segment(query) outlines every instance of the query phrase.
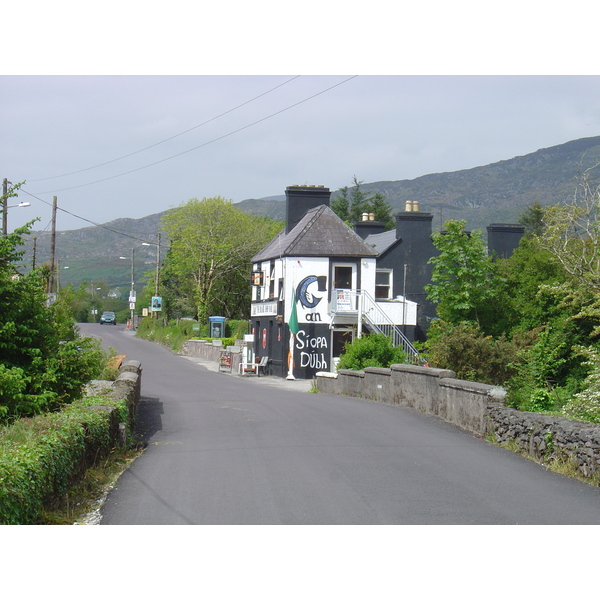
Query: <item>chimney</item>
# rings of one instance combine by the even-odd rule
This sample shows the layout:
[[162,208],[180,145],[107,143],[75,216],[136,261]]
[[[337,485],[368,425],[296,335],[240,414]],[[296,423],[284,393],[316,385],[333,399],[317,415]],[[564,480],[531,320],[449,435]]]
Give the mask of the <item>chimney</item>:
[[285,234],[289,233],[298,223],[308,211],[319,206],[324,205],[329,206],[331,193],[329,189],[321,185],[314,185],[304,186],[295,185],[287,187],[285,191],[286,199],[286,225]]
[[369,218],[365,219],[363,214],[363,220],[358,222],[354,224],[354,230],[362,239],[366,239],[369,235],[383,233],[385,230],[385,224],[382,222],[376,221]]
[[426,240],[427,245],[431,244],[432,224],[433,216],[431,213],[419,212],[418,207],[415,212],[413,203],[413,210],[404,212],[397,213],[396,218],[396,238],[411,239],[419,239]]
[[491,256],[495,254],[498,258],[509,258],[519,245],[520,241],[524,234],[526,228],[522,225],[514,224],[508,224],[494,223],[487,226],[488,238],[488,252]]

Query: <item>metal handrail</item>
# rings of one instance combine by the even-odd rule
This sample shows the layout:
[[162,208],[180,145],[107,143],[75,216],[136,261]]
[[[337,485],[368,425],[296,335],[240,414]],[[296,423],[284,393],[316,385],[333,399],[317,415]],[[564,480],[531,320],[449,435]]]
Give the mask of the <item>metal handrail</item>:
[[[358,320],[365,323],[376,333],[381,333],[391,338],[393,346],[402,346],[407,356],[408,360],[415,362],[419,354],[410,341],[398,327],[381,308],[370,294],[364,290],[334,290],[336,297],[336,312],[350,312],[358,314]],[[356,302],[352,304],[353,308],[338,310],[339,305],[337,296],[338,292],[350,295],[350,297],[355,296]]]

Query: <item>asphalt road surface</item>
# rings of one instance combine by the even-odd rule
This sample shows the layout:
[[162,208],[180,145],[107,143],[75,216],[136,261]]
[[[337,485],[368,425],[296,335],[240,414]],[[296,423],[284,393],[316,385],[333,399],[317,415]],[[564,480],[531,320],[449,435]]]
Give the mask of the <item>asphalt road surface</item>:
[[148,444],[147,449],[118,480],[103,506],[101,524],[343,524],[600,524],[600,489],[545,470],[543,466],[495,446],[445,422],[412,409],[346,397],[307,393],[308,382],[289,382],[275,378],[251,378],[217,372],[211,365],[173,354],[164,347],[135,337],[122,326],[81,324],[82,334],[102,336],[104,345],[143,363],[142,392],[138,416],[140,430]]

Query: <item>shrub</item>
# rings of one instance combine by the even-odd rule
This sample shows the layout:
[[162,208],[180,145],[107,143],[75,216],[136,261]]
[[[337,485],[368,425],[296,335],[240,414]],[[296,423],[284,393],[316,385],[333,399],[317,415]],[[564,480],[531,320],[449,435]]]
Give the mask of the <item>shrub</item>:
[[433,323],[429,330],[426,346],[429,365],[433,367],[448,369],[455,371],[459,379],[467,380],[496,385],[502,385],[515,374],[514,363],[516,359],[517,346],[504,338],[494,339],[483,334],[478,326],[472,323],[463,322],[456,325],[438,320]]
[[20,262],[23,252],[17,249],[24,244],[22,236],[29,233],[30,224],[0,239],[0,356],[0,421],[6,421],[24,416],[31,416],[59,408],[62,404],[69,403],[78,397],[87,381],[99,374],[104,364],[104,357],[98,340],[80,337],[74,325],[71,308],[65,299],[59,298],[52,306],[47,306],[46,288],[48,273],[46,268],[38,268],[23,274]]
[[117,408],[114,418],[106,410],[90,410],[90,406],[98,403],[98,398],[87,398],[68,407],[63,411],[20,420],[13,424],[0,429],[0,524],[27,524],[36,523],[43,508],[56,502],[64,495],[69,485],[100,457],[107,455],[112,446],[111,431],[111,419],[127,422],[128,410],[126,400],[113,400],[104,398],[100,401],[104,405],[111,405]]
[[227,320],[226,323],[226,332],[228,336],[234,339],[243,339],[244,335],[249,334],[249,322],[246,320]]
[[352,342],[345,345],[344,352],[340,357],[338,368],[354,370],[361,370],[367,367],[388,367],[392,364],[402,363],[406,362],[406,356],[404,350],[400,347],[394,347],[391,342],[390,338],[383,334],[371,334],[356,339]]
[[570,418],[595,423],[600,423],[600,351],[596,348],[591,347],[587,348],[579,348],[582,355],[586,357],[584,364],[590,368],[590,372],[584,382],[584,389],[578,393],[574,394],[573,397],[566,402],[562,409],[562,413]]
[[507,401],[509,405],[522,410],[537,412],[544,412],[560,410],[567,400],[582,390],[589,368],[582,359],[582,355],[561,323],[555,320],[554,325],[549,325],[532,333],[531,342],[520,349],[514,364],[516,373],[506,384],[509,394]]

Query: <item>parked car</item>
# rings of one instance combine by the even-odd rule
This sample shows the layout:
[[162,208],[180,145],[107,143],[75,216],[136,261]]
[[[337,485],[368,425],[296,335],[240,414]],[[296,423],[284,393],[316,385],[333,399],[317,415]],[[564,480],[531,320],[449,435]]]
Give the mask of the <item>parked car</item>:
[[104,323],[116,325],[116,321],[117,322],[115,313],[111,311],[106,311],[104,312],[103,312],[100,318],[100,324],[104,324]]

